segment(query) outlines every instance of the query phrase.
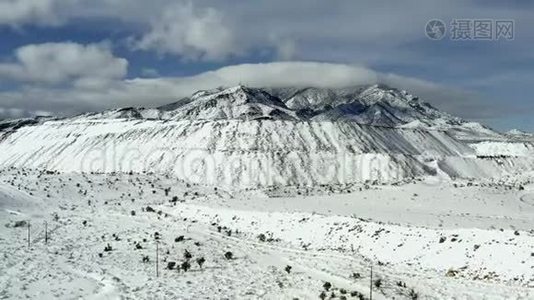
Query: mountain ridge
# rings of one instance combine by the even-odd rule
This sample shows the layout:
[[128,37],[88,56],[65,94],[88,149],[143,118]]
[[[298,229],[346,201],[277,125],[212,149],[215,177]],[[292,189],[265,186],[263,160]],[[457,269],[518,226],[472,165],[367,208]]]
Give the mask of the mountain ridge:
[[[91,113],[79,115],[95,118],[145,118],[166,120],[175,118],[215,120],[220,119],[253,119],[257,117],[276,119],[284,119],[320,121],[327,120],[335,121],[340,120],[357,121],[361,124],[395,126],[404,124],[422,118],[434,119],[441,118],[452,125],[457,125],[466,121],[442,112],[406,92],[383,85],[371,85],[332,89],[311,87],[297,88],[261,88],[239,85],[232,87],[198,91],[189,96],[168,104],[154,108],[135,107],[115,109],[99,113]],[[242,111],[235,111],[229,112],[227,108],[221,106],[221,102],[227,102],[228,106],[241,106]],[[210,109],[214,111],[206,113]]]

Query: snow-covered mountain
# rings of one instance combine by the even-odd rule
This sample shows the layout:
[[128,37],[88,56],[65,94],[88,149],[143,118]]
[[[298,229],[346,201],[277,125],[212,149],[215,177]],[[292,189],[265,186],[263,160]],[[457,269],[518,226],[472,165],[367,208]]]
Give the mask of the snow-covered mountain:
[[443,177],[492,177],[533,168],[533,148],[530,142],[510,138],[477,123],[469,122],[440,111],[407,92],[382,85],[372,85],[337,89],[315,88],[255,88],[240,86],[195,92],[192,96],[158,108],[125,108],[81,115],[76,117],[5,126],[8,130],[0,131],[0,165],[53,169],[62,171],[129,172],[155,172],[172,174],[184,180],[217,185],[242,186],[340,184],[368,181],[392,182],[431,174]]

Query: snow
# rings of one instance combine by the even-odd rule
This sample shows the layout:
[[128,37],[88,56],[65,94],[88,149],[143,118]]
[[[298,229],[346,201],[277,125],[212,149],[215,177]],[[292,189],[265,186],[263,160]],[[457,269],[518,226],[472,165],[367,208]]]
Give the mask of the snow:
[[[51,174],[23,169],[10,169],[0,172],[1,218],[6,225],[25,219],[31,222],[32,245],[27,247],[27,227],[0,226],[0,247],[5,250],[0,265],[0,294],[5,298],[85,298],[92,299],[139,298],[219,299],[226,298],[309,299],[317,298],[325,281],[331,282],[337,295],[344,289],[369,295],[369,267],[373,264],[374,278],[382,279],[383,287],[374,289],[375,299],[407,298],[411,288],[423,299],[461,298],[472,299],[532,298],[534,282],[534,258],[531,254],[534,241],[534,185],[525,182],[527,190],[509,189],[500,182],[479,182],[454,188],[449,181],[430,186],[428,182],[417,182],[400,186],[356,186],[349,192],[330,194],[330,188],[325,187],[308,195],[305,190],[277,189],[231,192],[200,186],[189,186],[170,177],[142,174]],[[186,249],[193,255],[192,269],[187,272],[165,269],[169,261],[184,262],[182,255]],[[155,232],[159,232],[159,278],[155,271]],[[44,221],[48,221],[49,241],[44,243]],[[202,269],[194,261],[201,256],[207,260]],[[233,251],[235,259],[227,260],[222,255],[227,251]],[[102,251],[107,244],[112,245],[112,252]],[[183,242],[174,242],[179,235],[186,237]],[[17,210],[21,215],[9,214],[6,210]],[[457,272],[454,277],[445,276],[450,270]],[[352,273],[360,273],[361,279],[351,278]],[[283,271],[287,265],[293,266],[290,273]],[[266,242],[258,238],[260,232],[266,236]],[[170,201],[175,194],[179,200],[176,204]],[[142,244],[142,249],[135,250],[135,242]],[[141,262],[144,255],[151,260],[147,263]],[[156,212],[145,211],[150,205]],[[164,190],[170,187],[170,193],[166,196]],[[400,280],[407,288],[398,286]]]
[[173,121],[109,119],[105,120],[72,120],[49,121],[37,126],[24,127],[9,135],[0,146],[0,165],[48,169],[71,172],[130,172],[149,171],[174,175],[181,179],[218,185],[245,187],[280,185],[348,184],[370,180],[391,182],[428,174],[426,164],[429,159],[442,159],[449,156],[474,156],[473,149],[457,141],[445,132],[416,129],[399,129],[360,125],[348,122],[301,122],[264,120],[258,121],[225,120],[217,121]]
[[477,155],[484,156],[511,156],[534,157],[534,143],[520,142],[481,142],[479,143],[475,143],[470,145],[476,150]]
[[506,132],[506,134],[514,136],[531,137],[533,137],[533,135],[534,134],[530,133],[516,129],[509,130],[511,131]]
[[465,142],[446,131],[415,128],[397,128],[363,125],[352,122],[314,122],[271,120],[260,120],[174,121],[126,119],[75,119],[46,121],[36,125],[22,127],[15,131],[6,132],[0,147],[0,166],[11,166],[48,169],[69,172],[138,172],[149,171],[164,174],[172,174],[178,178],[192,182],[240,188],[279,185],[349,184],[371,181],[390,183],[440,173],[450,177],[496,178],[505,175],[533,169],[532,144],[512,142]]

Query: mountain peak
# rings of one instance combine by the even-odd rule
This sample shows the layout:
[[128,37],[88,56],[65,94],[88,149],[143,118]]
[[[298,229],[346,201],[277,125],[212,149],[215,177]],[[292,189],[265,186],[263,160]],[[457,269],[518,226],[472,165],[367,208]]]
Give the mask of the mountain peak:
[[186,119],[209,120],[232,119],[250,120],[253,119],[273,119],[296,120],[295,114],[278,98],[259,88],[253,88],[241,85],[231,87],[218,89],[194,94],[188,102],[176,108],[172,113],[171,119]]

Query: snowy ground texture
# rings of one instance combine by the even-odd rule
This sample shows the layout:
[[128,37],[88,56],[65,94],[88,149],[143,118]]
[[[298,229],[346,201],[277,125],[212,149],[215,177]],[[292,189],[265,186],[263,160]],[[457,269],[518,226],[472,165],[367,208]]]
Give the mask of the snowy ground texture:
[[[371,281],[374,299],[534,299],[534,194],[533,173],[497,181],[416,181],[397,186],[385,185],[353,185],[338,189],[332,187],[309,189],[284,188],[229,192],[211,187],[191,186],[169,177],[137,173],[97,174],[59,173],[10,168],[0,171],[0,250],[0,299],[320,299],[322,292],[326,299],[369,299]],[[30,222],[30,244],[28,248],[28,225],[20,221]],[[369,280],[371,264],[373,268],[373,281]],[[45,221],[49,236],[45,240]],[[159,273],[156,277],[156,259]]]

